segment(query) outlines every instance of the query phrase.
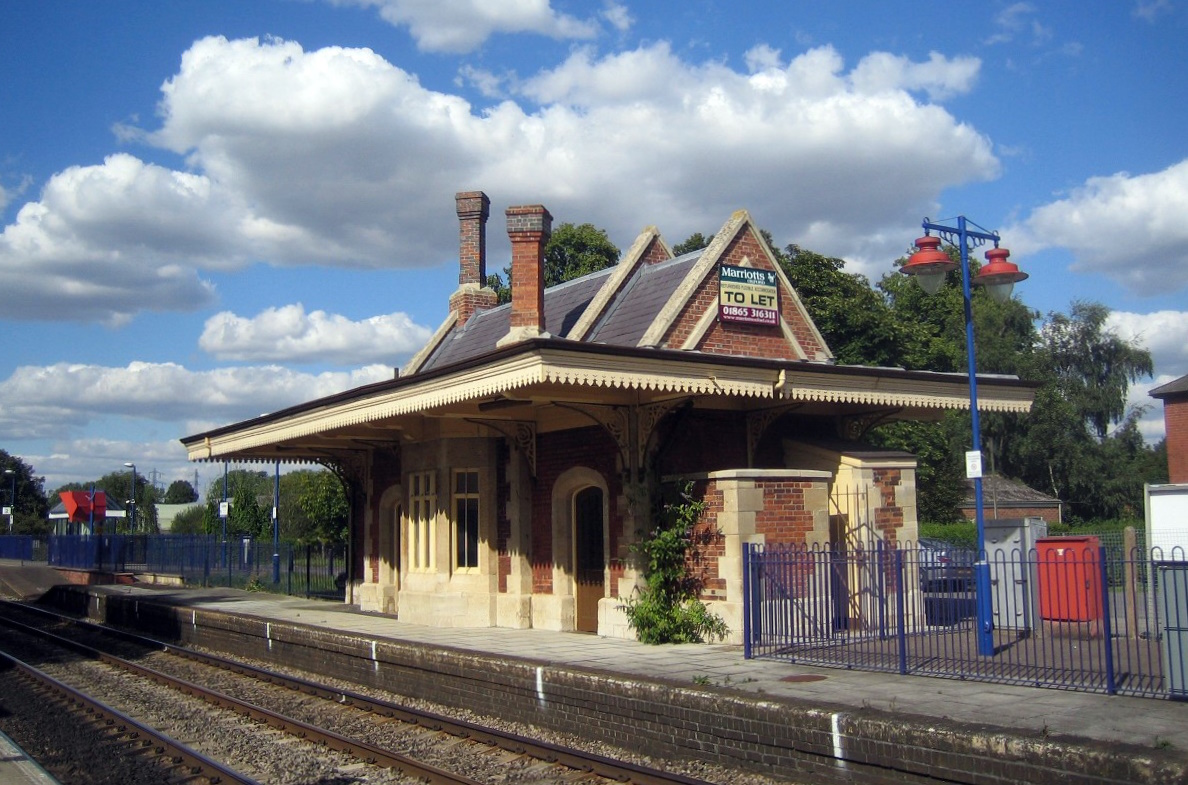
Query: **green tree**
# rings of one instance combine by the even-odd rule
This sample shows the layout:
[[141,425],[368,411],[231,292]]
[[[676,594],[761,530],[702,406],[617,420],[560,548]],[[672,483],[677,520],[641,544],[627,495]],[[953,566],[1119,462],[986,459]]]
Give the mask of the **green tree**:
[[1073,303],[1069,314],[1051,313],[1042,333],[1042,350],[1046,373],[1062,394],[1080,413],[1098,439],[1103,439],[1112,424],[1121,423],[1126,415],[1126,400],[1130,384],[1153,374],[1153,364],[1150,354],[1135,343],[1122,338],[1105,326],[1111,310],[1102,304],[1078,301]]
[[108,499],[117,502],[125,511],[125,518],[108,519],[107,532],[123,534],[130,533],[132,524],[131,503],[135,503],[135,514],[136,534],[159,533],[158,516],[156,507],[159,492],[143,475],[137,474],[135,490],[132,484],[132,470],[111,472],[92,482],[82,483],[69,483],[59,487],[55,493],[62,491],[81,491],[88,492],[93,489],[104,491]]
[[302,539],[306,542],[316,542],[326,544],[346,542],[349,535],[349,505],[341,481],[330,471],[309,472],[303,480],[298,498],[298,505],[313,526]]
[[[42,534],[48,532],[51,528],[48,516],[50,505],[44,490],[44,478],[35,476],[33,467],[27,464],[20,458],[0,449],[0,472],[12,471],[12,474],[0,473],[0,496],[4,499],[3,506],[14,506],[13,527],[11,531],[15,534]],[[7,533],[8,521],[0,523],[3,532]],[[15,490],[15,499],[11,498]]]
[[260,503],[259,498],[249,483],[243,483],[236,488],[228,518],[228,535],[258,538],[268,538],[272,532],[269,517]]
[[904,338],[903,332],[882,295],[871,287],[865,276],[844,272],[844,260],[819,254],[792,244],[780,256],[781,266],[839,363],[886,366],[898,365]]
[[[554,229],[544,251],[544,283],[547,288],[615,265],[620,260],[620,251],[610,240],[605,230],[588,223],[577,225],[570,223],[563,223]],[[488,276],[487,285],[494,289],[501,303],[510,302],[513,283],[510,266],[503,269],[504,277],[494,274]]]
[[674,255],[679,256],[695,251],[700,250],[708,246],[714,235],[706,236],[699,232],[697,232],[672,248]]
[[191,483],[185,480],[175,480],[169,486],[165,493],[163,501],[164,504],[186,504],[198,501],[198,494]]
[[1037,349],[1028,359],[1022,374],[1041,383],[1025,428],[1003,451],[1008,470],[1032,486],[1045,490],[1065,502],[1073,521],[1138,516],[1142,508],[1142,484],[1166,478],[1166,461],[1159,458],[1165,454],[1145,445],[1136,427],[1143,410],[1127,410],[1126,403],[1130,385],[1154,371],[1149,353],[1133,342],[1121,338],[1106,326],[1110,309],[1097,303],[1074,302],[1068,314],[1051,313],[1041,331]]
[[171,534],[190,535],[200,535],[209,533],[206,527],[206,505],[195,504],[182,510],[175,515],[170,531]]

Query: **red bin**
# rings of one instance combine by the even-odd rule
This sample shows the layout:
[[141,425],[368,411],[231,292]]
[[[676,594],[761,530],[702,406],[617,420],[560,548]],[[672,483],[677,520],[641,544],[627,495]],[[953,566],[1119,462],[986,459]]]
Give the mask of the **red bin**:
[[1036,541],[1040,615],[1043,620],[1074,622],[1098,621],[1102,618],[1100,558],[1100,540],[1093,536],[1041,538]]

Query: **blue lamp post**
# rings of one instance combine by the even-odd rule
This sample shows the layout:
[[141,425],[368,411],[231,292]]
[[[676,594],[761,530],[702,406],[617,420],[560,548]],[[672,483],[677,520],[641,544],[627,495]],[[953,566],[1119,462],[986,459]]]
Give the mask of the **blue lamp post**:
[[[1029,277],[1008,260],[1009,251],[999,247],[999,233],[986,230],[962,216],[957,216],[956,227],[932,222],[926,218],[922,224],[926,235],[915,242],[917,249],[900,271],[914,276],[926,293],[933,295],[944,281],[947,273],[958,267],[940,247],[942,239],[959,248],[962,278],[972,432],[972,450],[966,453],[967,477],[974,479],[977,544],[977,558],[974,567],[978,654],[990,657],[995,653],[990,569],[985,549],[985,529],[982,478],[980,425],[978,407],[975,346],[971,304],[970,248],[993,242],[994,248],[986,252],[987,262],[980,270],[973,284],[985,286],[991,297],[1001,302],[1009,299],[1014,284]],[[930,236],[934,230],[940,237]]]
[[280,477],[279,470],[280,462],[278,459],[275,464],[274,499],[272,511],[273,533],[273,584],[279,584],[280,578],[279,533],[279,509],[280,487]]
[[136,501],[137,497],[136,490],[136,481],[137,477],[135,464],[127,461],[124,465],[131,469],[132,481],[132,487],[130,501],[130,514],[129,533],[134,534],[136,529]]
[[16,472],[12,469],[5,469],[3,473],[10,476],[11,481],[9,514],[8,527],[8,533],[10,536],[13,532],[15,513],[15,498]]

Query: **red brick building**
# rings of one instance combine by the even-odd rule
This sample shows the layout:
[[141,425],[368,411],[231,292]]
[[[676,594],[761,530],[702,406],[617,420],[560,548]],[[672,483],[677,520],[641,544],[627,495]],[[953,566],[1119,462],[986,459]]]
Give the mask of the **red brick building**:
[[1163,401],[1169,477],[1169,483],[1188,483],[1188,375],[1154,389],[1149,393],[1153,397]]
[[[331,465],[347,484],[352,506],[352,562],[347,602],[431,625],[533,627],[631,637],[620,602],[644,581],[632,546],[648,528],[663,488],[690,481],[707,504],[705,522],[721,535],[706,555],[707,599],[741,641],[743,544],[916,539],[915,460],[908,454],[871,449],[859,441],[868,428],[891,419],[936,419],[945,409],[969,408],[966,376],[838,364],[747,212],[734,213],[706,248],[677,257],[655,227],[645,228],[615,267],[544,289],[543,256],[553,217],[540,205],[508,207],[505,214],[512,250],[513,302],[500,306],[486,284],[486,226],[491,204],[482,192],[464,192],[455,201],[460,224],[459,286],[448,302],[448,315],[429,342],[395,378],[185,438],[191,460],[317,461]],[[1034,387],[996,375],[979,379],[979,405],[987,411],[1027,411]]]

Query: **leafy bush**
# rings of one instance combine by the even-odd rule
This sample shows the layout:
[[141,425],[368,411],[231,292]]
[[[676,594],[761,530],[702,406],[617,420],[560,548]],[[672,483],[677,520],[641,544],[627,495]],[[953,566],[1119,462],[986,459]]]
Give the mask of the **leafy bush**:
[[729,631],[724,621],[705,606],[698,598],[704,583],[700,576],[690,574],[690,562],[699,562],[700,554],[699,546],[707,545],[721,536],[717,530],[699,530],[697,525],[706,505],[690,496],[691,484],[684,487],[680,502],[665,505],[657,527],[632,550],[647,560],[645,574],[646,586],[632,597],[621,601],[629,623],[641,642],[650,644],[702,642],[725,638]]

